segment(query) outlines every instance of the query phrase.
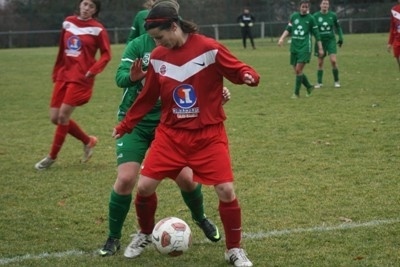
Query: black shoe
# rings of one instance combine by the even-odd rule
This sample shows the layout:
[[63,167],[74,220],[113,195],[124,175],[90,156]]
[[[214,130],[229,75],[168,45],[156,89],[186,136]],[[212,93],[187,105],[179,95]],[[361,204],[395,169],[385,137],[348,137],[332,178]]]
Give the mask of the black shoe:
[[210,221],[209,219],[205,218],[200,223],[196,221],[195,222],[203,231],[206,237],[213,242],[216,242],[220,240],[221,238],[217,226]]
[[111,256],[115,254],[120,248],[120,243],[119,239],[117,239],[109,237],[106,242],[103,248],[99,250],[99,255],[102,256]]

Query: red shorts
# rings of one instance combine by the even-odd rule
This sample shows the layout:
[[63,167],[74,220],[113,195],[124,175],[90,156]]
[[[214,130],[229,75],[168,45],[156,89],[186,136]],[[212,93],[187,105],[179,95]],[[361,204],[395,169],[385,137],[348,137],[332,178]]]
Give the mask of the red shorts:
[[54,85],[50,106],[50,107],[55,108],[59,108],[63,103],[72,106],[80,106],[87,103],[90,99],[92,95],[92,87],[85,86],[81,84],[68,82],[63,82],[57,81]]
[[207,185],[215,185],[233,181],[233,175],[226,132],[223,123],[220,124],[212,125],[197,130],[175,129],[169,128],[161,124],[157,127],[155,138],[145,159],[142,166],[141,174],[154,179],[161,180],[167,177],[175,179],[182,168],[188,166],[193,170],[193,177],[194,181]]

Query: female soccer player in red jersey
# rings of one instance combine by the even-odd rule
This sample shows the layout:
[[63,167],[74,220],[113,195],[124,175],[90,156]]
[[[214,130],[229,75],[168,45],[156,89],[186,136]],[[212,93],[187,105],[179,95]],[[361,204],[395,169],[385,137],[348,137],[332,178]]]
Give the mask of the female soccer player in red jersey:
[[[93,153],[93,149],[97,142],[97,137],[87,135],[75,121],[71,119],[72,113],[77,106],[83,105],[89,101],[92,95],[95,76],[103,70],[111,58],[111,52],[109,38],[105,28],[100,22],[96,20],[101,8],[101,4],[100,0],[80,0],[79,5],[79,14],[66,17],[62,25],[58,55],[55,64],[52,75],[54,86],[50,104],[50,121],[56,125],[56,129],[50,152],[44,159],[35,164],[35,169],[42,170],[49,168],[54,163],[67,135],[70,134],[82,142],[84,146],[84,154],[81,162],[87,162]],[[95,56],[99,49],[101,57],[97,61]]]
[[393,48],[393,54],[398,64],[399,69],[400,71],[400,0],[398,0],[398,4],[392,7],[391,12],[391,19],[389,36],[388,45],[388,51],[392,50]]
[[[165,177],[176,177],[184,167],[190,167],[193,171],[194,181],[214,187],[219,199],[219,211],[226,238],[225,260],[236,266],[253,266],[252,262],[247,257],[245,252],[241,247],[241,210],[233,187],[233,176],[226,132],[224,126],[225,115],[222,106],[221,94],[224,77],[236,84],[258,85],[260,77],[254,69],[241,62],[222,45],[213,39],[197,34],[197,25],[181,19],[176,9],[167,3],[163,3],[152,8],[145,22],[145,27],[148,33],[156,42],[158,46],[152,51],[150,63],[147,70],[146,81],[141,93],[127,113],[125,118],[115,127],[112,136],[118,138],[131,131],[142,118],[155,104],[161,98],[161,116],[160,123],[156,130],[155,138],[142,167],[135,202],[136,210],[141,233],[150,236],[154,227],[157,202],[155,192],[158,185]],[[140,243],[137,248],[142,248]]]

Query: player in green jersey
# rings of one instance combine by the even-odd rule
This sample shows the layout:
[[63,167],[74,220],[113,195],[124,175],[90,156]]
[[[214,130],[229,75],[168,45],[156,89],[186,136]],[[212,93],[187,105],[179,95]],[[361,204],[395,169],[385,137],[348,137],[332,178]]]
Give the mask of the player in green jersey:
[[[339,72],[337,62],[337,44],[340,48],[343,43],[343,34],[342,29],[338,21],[336,13],[329,10],[330,5],[329,0],[322,0],[320,4],[320,11],[313,14],[314,17],[317,23],[321,38],[324,54],[321,58],[319,55],[317,46],[315,46],[315,54],[318,58],[317,83],[314,88],[321,88],[323,83],[323,72],[324,58],[329,55],[334,81],[334,88],[340,88],[339,76]],[[338,40],[336,43],[336,38],[334,28],[338,35]]]
[[324,52],[323,50],[319,32],[314,17],[308,13],[310,4],[308,0],[301,0],[299,7],[299,12],[294,12],[291,16],[288,24],[278,41],[278,45],[282,46],[286,37],[290,34],[291,35],[290,54],[290,63],[293,67],[296,75],[294,91],[292,98],[296,99],[300,97],[300,89],[302,84],[306,87],[307,91],[306,96],[310,96],[314,87],[310,83],[307,77],[303,72],[305,65],[310,62],[312,49],[312,35],[315,37],[319,52],[319,55],[322,56]]
[[127,43],[145,33],[144,25],[145,19],[149,13],[149,9],[151,8],[155,1],[153,0],[146,0],[143,6],[145,9],[140,11],[134,16],[131,28],[127,41]]

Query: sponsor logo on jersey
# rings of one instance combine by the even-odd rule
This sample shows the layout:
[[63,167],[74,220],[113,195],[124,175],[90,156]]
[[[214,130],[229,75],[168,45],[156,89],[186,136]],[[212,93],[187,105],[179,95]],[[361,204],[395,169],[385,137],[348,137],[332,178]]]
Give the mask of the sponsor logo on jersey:
[[329,24],[327,23],[329,22],[324,21],[320,27],[320,31],[324,32],[329,31],[331,31],[331,28]]
[[298,25],[296,29],[294,31],[294,35],[300,36],[304,36],[305,32],[305,31],[301,25]]
[[186,84],[182,84],[175,88],[173,92],[173,99],[178,108],[173,108],[173,113],[177,115],[178,118],[190,118],[197,117],[199,112],[199,108],[193,106],[195,105],[197,101],[197,97],[195,93],[195,91],[192,85]]
[[144,54],[142,60],[144,66],[148,66],[150,61],[150,52],[149,54],[148,52]]
[[67,55],[68,56],[77,57],[79,56],[81,52],[80,52],[82,44],[82,43],[79,37],[75,35],[71,35],[73,36],[69,37],[66,43],[67,48],[65,51]]
[[165,75],[166,71],[167,70],[166,65],[164,65],[164,64],[160,66],[159,72],[161,75]]
[[195,64],[199,66],[205,66],[205,62],[192,62]]

